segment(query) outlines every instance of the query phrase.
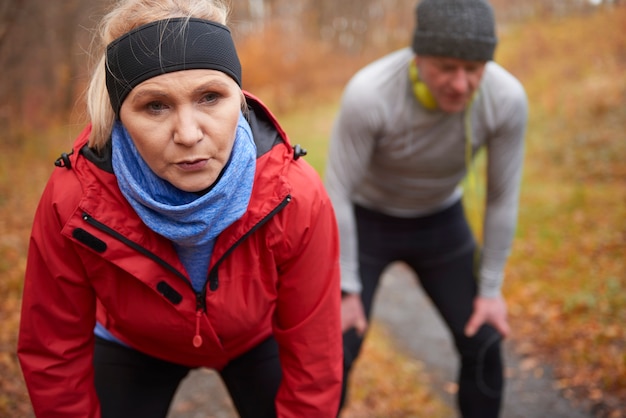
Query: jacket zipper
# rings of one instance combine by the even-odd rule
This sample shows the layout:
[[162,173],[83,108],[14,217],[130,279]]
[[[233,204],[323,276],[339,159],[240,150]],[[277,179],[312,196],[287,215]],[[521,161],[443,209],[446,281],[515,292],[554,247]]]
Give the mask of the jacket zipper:
[[83,220],[103,232],[113,237],[126,245],[142,254],[162,266],[187,283],[194,293],[196,298],[196,322],[195,334],[192,340],[193,347],[199,348],[202,344],[202,338],[200,335],[200,319],[203,313],[206,312],[206,304],[201,301],[207,293],[204,289],[200,292],[196,292],[188,278],[170,264],[150,251],[124,236],[108,226],[98,221],[90,215],[84,212],[82,216]]
[[217,272],[219,266],[225,259],[229,255],[246,239],[285,207],[291,200],[291,195],[287,195],[277,206],[256,224],[229,248],[215,264],[211,270],[209,271],[208,278],[203,288],[203,293],[206,294],[207,283],[211,291],[215,291],[218,289],[219,283]]
[[149,258],[165,268],[183,280],[188,284],[194,293],[196,298],[196,319],[195,334],[191,342],[195,348],[199,348],[203,342],[200,332],[200,320],[203,313],[206,313],[206,303],[207,283],[212,291],[216,291],[219,285],[217,271],[219,266],[225,259],[229,255],[246,239],[285,207],[291,200],[291,195],[287,195],[273,210],[264,217],[226,251],[209,272],[207,281],[200,292],[196,292],[188,278],[174,267],[155,254],[104,224],[98,221],[86,212],[82,214],[83,220],[96,228],[117,239],[126,245]]
[[226,251],[209,271],[208,278],[202,289],[201,293],[196,294],[196,334],[193,338],[193,343],[194,347],[199,348],[202,344],[202,338],[199,331],[200,327],[200,319],[203,312],[206,312],[206,302],[207,286],[208,284],[211,291],[215,291],[219,288],[218,268],[225,259],[229,255],[246,239],[285,207],[291,200],[291,195],[287,195],[273,210],[264,217],[239,239]]
[[113,229],[97,220],[87,213],[83,213],[82,217],[84,221],[113,237],[162,266],[183,280],[194,290],[189,279],[185,275],[161,258],[155,254],[119,233]]

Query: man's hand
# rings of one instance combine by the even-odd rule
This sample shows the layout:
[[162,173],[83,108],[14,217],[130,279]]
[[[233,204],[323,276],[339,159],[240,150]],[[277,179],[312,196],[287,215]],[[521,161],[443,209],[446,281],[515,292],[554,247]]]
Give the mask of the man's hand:
[[342,297],[342,310],[341,314],[342,330],[344,332],[354,327],[358,335],[362,336],[368,326],[360,296],[359,294],[347,294]]
[[507,321],[507,308],[505,300],[500,296],[493,298],[479,297],[475,298],[473,312],[465,327],[465,335],[469,337],[474,336],[480,327],[486,323],[492,325],[501,334],[503,338],[507,337],[510,331],[510,328]]

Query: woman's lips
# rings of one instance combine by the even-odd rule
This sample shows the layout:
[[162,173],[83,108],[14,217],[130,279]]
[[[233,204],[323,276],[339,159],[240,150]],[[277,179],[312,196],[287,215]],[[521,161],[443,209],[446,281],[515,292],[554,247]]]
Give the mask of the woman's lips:
[[208,159],[200,159],[198,160],[183,161],[175,164],[179,167],[181,170],[188,171],[196,171],[205,168],[208,163]]

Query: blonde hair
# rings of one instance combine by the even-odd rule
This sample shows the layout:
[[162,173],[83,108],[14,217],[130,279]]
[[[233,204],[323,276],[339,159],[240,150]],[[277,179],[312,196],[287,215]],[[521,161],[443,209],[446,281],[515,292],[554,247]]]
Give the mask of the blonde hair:
[[115,119],[114,111],[110,103],[106,83],[106,73],[105,69],[107,45],[119,37],[137,27],[154,21],[177,17],[191,17],[214,21],[226,25],[230,9],[224,0],[118,0],[111,11],[104,16],[100,24],[93,43],[96,49],[94,56],[99,56],[91,77],[87,92],[87,108],[92,126],[92,130],[89,140],[89,146],[96,149],[102,149],[109,139]]

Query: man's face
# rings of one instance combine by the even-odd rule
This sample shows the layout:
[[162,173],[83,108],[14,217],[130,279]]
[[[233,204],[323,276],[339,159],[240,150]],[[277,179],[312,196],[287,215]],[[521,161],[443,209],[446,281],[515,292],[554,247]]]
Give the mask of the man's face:
[[445,57],[431,56],[417,56],[415,58],[420,78],[427,86],[435,99],[440,109],[445,112],[452,113],[463,111],[468,104],[473,94],[478,87],[482,78],[486,63],[485,61],[471,61]]

